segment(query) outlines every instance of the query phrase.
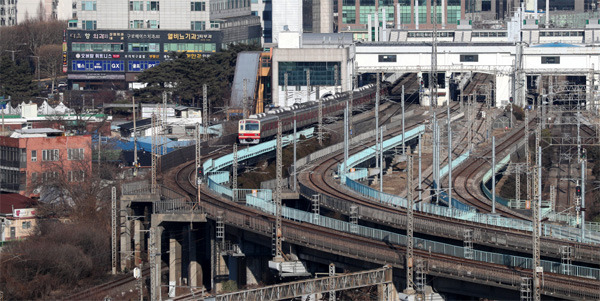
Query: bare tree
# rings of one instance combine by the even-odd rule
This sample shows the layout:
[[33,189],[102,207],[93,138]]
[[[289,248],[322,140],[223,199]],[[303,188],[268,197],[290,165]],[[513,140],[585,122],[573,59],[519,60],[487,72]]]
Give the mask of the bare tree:
[[57,78],[62,66],[62,49],[61,45],[57,44],[48,44],[40,46],[37,50],[37,55],[39,58],[39,70],[44,78],[48,77],[52,78],[52,90],[53,92],[56,82]]

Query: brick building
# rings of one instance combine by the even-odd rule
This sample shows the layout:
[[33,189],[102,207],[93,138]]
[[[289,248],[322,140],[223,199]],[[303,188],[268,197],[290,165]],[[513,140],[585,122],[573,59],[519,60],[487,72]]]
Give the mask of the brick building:
[[76,136],[66,135],[64,131],[48,128],[41,129],[25,129],[17,130],[8,137],[0,137],[0,191],[18,193],[28,196],[39,194],[38,187],[61,179],[67,182],[82,182],[91,171],[91,148],[92,144],[91,135],[80,135]]

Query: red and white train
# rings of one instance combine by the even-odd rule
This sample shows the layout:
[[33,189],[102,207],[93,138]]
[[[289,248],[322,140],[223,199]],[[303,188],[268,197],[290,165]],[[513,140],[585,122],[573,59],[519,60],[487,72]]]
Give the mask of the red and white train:
[[[277,124],[280,119],[282,122],[282,132],[293,131],[293,121],[296,120],[296,127],[299,129],[318,123],[318,101],[312,101],[301,104],[296,104],[290,107],[275,109],[268,112],[249,116],[250,118],[240,120],[238,124],[238,140],[240,144],[257,144],[263,141],[270,139],[277,135]],[[343,114],[346,103],[350,96],[350,92],[345,92],[323,98],[323,118],[331,117]],[[360,105],[373,104],[376,97],[376,89],[374,83],[354,90],[353,101],[353,106],[356,107]],[[387,85],[383,84],[381,90],[381,95],[385,94],[387,90]]]

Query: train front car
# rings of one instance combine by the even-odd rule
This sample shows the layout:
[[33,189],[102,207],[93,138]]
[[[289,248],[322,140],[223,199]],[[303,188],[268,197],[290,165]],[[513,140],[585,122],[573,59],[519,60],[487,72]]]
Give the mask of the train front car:
[[260,131],[260,121],[251,119],[244,119],[239,121],[238,132],[238,140],[240,144],[258,144],[261,138]]

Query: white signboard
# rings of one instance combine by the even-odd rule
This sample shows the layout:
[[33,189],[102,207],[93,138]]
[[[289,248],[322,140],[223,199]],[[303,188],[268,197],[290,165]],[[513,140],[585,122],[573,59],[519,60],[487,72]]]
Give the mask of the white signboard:
[[35,208],[29,208],[25,209],[13,209],[13,217],[18,218],[27,218],[34,217],[36,213]]

